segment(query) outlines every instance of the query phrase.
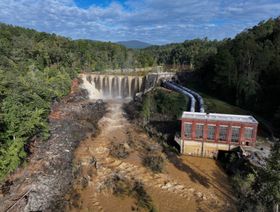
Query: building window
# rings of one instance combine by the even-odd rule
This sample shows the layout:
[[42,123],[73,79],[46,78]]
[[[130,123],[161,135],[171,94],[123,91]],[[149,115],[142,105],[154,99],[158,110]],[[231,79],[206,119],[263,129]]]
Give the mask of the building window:
[[215,140],[215,136],[216,126],[214,125],[208,125],[207,140]]
[[203,131],[204,125],[202,124],[196,124],[196,139],[203,139]]
[[245,129],[244,136],[246,140],[251,140],[253,137],[253,128],[251,127],[245,127]]
[[185,137],[190,139],[192,136],[192,123],[185,123]]
[[235,142],[235,143],[239,141],[240,135],[240,127],[233,126],[232,129],[232,131],[231,142]]
[[226,141],[227,140],[228,126],[220,126],[219,135],[219,140],[222,141]]

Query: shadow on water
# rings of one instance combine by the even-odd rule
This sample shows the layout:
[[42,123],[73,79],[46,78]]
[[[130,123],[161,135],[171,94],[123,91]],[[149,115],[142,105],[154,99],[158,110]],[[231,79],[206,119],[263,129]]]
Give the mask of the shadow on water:
[[[225,178],[224,180],[222,176],[221,178],[221,175],[216,172],[213,172],[212,174],[214,183],[215,182],[219,182],[216,184],[212,184],[212,186],[216,188],[224,197],[226,197],[230,200],[234,202],[235,201],[235,197],[233,193],[227,193],[220,188],[222,188],[226,187],[225,186],[225,185],[229,185],[229,184],[227,181],[225,184]],[[230,186],[228,186],[229,191],[230,190]]]
[[[205,173],[204,174],[208,180],[208,184],[215,188],[217,190],[225,197],[226,197],[232,201],[234,201],[234,200],[233,196],[231,196],[226,192],[221,188],[227,189],[226,186],[228,185],[226,173],[225,174],[224,176],[219,173],[216,170],[211,173],[212,174],[207,174],[207,172],[203,172],[203,171],[200,167],[190,162],[189,162],[192,167],[194,167],[201,172]],[[217,161],[215,161],[215,166],[216,164],[217,168],[223,170],[220,163]],[[229,187],[228,188],[229,190]]]
[[165,154],[166,154],[169,161],[170,162],[179,170],[185,172],[190,178],[193,182],[198,183],[202,185],[207,188],[209,188],[209,179],[199,173],[190,167],[190,166],[183,162],[183,161],[179,156],[172,152],[169,152],[171,151],[165,149]]
[[169,136],[163,140],[166,140],[168,145],[169,146],[164,146],[164,151],[166,155],[168,160],[179,170],[185,172],[190,178],[193,182],[198,183],[206,187],[207,189],[209,186],[209,180],[204,176],[197,172],[184,162],[174,151],[170,151],[170,146],[176,147],[177,143],[174,140],[174,136],[176,131],[180,130],[180,125],[178,121],[177,120],[173,121],[151,121],[150,124],[151,125],[156,129],[156,131]]

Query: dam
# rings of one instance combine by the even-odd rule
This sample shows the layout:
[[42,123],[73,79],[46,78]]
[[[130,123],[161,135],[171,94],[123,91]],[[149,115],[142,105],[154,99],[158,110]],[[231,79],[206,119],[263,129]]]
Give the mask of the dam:
[[144,85],[145,77],[141,76],[116,75],[111,75],[99,74],[93,73],[95,74],[81,74],[80,77],[83,81],[82,88],[88,90],[90,99],[133,99],[137,93],[143,91]]
[[133,99],[138,94],[143,94],[151,90],[158,84],[163,80],[170,80],[176,78],[176,73],[168,72],[161,72],[155,73],[151,72],[144,76],[136,75],[109,74],[97,73],[83,73],[78,76],[83,81],[81,84],[81,88],[86,89],[89,94],[89,99]]

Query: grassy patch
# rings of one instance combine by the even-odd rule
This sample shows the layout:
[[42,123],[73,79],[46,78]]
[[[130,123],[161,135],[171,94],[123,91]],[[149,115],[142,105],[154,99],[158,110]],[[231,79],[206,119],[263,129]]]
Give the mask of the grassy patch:
[[217,99],[213,97],[206,95],[203,94],[202,97],[203,97],[206,109],[207,112],[216,113],[234,114],[238,114],[243,115],[249,114],[249,112],[238,107],[232,105],[223,101]]
[[265,140],[266,137],[271,137],[273,134],[274,129],[273,128],[270,121],[267,120],[262,117],[255,114],[251,112],[238,107],[230,104],[221,100],[219,100],[211,96],[205,95],[206,94],[201,94],[203,98],[204,99],[206,112],[213,113],[222,113],[229,114],[248,115],[252,115],[257,119],[259,123],[258,140]]

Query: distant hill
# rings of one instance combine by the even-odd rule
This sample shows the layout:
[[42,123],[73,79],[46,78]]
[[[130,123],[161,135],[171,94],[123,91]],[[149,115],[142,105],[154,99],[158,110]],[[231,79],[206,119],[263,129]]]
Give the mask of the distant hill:
[[122,45],[128,48],[137,49],[145,48],[151,46],[151,44],[136,40],[131,40],[129,41],[121,41],[117,42],[117,43]]

